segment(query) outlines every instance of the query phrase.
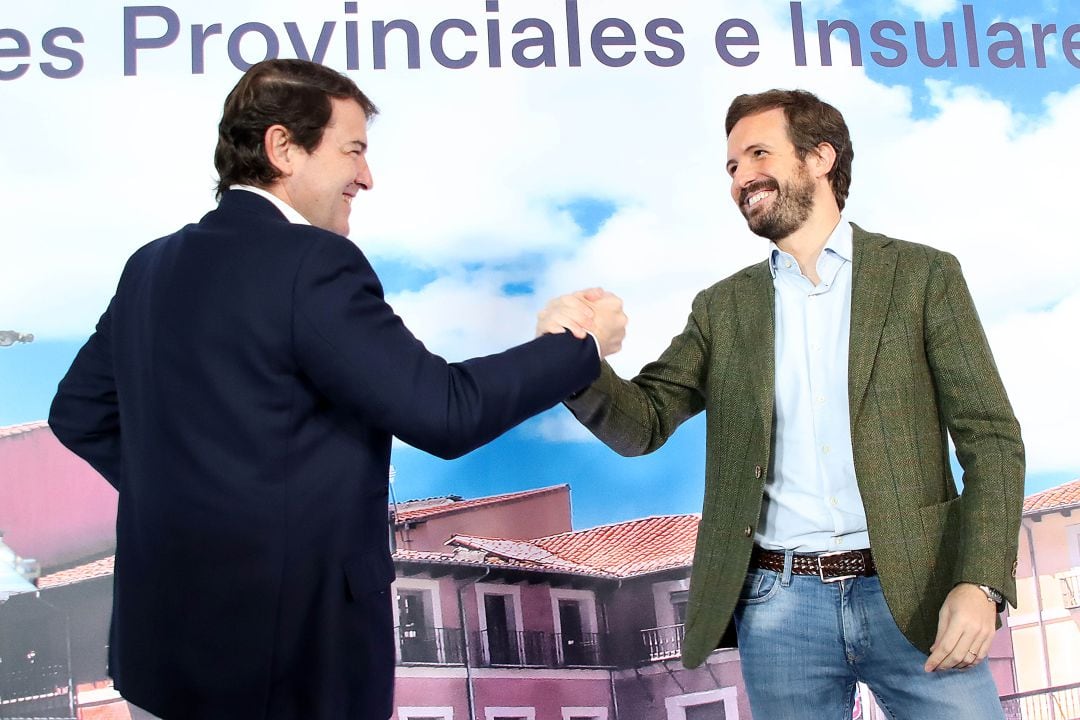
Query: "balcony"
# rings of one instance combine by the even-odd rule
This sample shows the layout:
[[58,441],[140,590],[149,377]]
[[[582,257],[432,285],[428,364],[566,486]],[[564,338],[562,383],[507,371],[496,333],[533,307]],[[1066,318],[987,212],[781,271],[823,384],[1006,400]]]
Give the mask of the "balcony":
[[66,665],[35,665],[28,664],[13,669],[9,668],[0,674],[0,718],[72,718],[73,699],[70,693],[71,687]]
[[685,624],[680,624],[641,630],[642,641],[646,651],[646,656],[649,661],[657,661],[677,658],[681,656],[683,639],[685,635]]
[[463,631],[457,628],[436,628],[416,626],[394,628],[397,640],[399,664],[405,665],[418,664],[449,665],[464,665]]
[[1064,607],[1068,609],[1080,607],[1080,570],[1074,570],[1070,572],[1058,575],[1061,584],[1061,588],[1064,602]]
[[519,667],[604,667],[608,665],[604,648],[604,635],[593,633],[585,633],[579,636],[551,634],[540,631],[499,632],[485,630],[474,634],[474,644],[478,665],[486,667],[496,666]]
[[1070,720],[1080,717],[1080,683],[1061,686],[1003,696],[1000,699],[1006,720]]

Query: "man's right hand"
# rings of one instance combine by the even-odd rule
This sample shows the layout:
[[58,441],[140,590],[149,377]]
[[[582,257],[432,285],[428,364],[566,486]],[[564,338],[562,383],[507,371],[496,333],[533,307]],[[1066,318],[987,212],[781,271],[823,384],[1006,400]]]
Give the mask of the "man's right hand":
[[602,358],[621,350],[628,319],[624,312],[621,298],[600,288],[590,288],[555,298],[538,314],[537,335],[569,331],[581,339],[590,333],[596,338]]

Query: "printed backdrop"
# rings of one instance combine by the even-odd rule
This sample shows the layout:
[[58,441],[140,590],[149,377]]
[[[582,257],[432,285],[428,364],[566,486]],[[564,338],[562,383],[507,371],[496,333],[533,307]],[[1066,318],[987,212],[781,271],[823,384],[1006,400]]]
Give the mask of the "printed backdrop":
[[[170,0],[168,5],[5,1],[0,18],[0,204],[3,280],[0,284],[0,329],[34,334],[34,343],[0,348],[0,426],[45,418],[55,385],[109,300],[125,259],[136,247],[196,219],[213,206],[213,150],[222,101],[245,67],[267,56],[314,58],[348,73],[383,110],[370,129],[374,189],[354,204],[352,237],[380,272],[391,304],[430,348],[453,360],[490,352],[531,338],[537,310],[553,295],[596,284],[623,295],[631,322],[624,350],[612,363],[626,377],[660,352],[683,325],[696,291],[765,256],[765,242],[749,233],[728,195],[723,118],[732,96],[776,86],[811,89],[845,112],[855,141],[854,183],[846,217],[869,229],[947,249],[960,257],[1028,442],[1029,493],[1080,475],[1076,330],[1080,325],[1079,249],[1074,194],[1080,158],[1080,7],[1060,0],[940,0],[761,2],[666,0],[314,0],[310,2]],[[704,423],[695,418],[651,458],[620,459],[582,431],[565,409],[557,408],[460,461],[444,462],[403,445],[394,451],[398,500],[453,493],[469,497],[562,483],[572,484],[575,527],[701,509]]]

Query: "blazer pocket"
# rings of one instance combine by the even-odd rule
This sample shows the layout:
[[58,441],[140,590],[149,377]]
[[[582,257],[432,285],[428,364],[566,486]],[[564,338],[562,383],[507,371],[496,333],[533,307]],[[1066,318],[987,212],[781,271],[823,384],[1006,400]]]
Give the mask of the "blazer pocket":
[[357,600],[369,594],[387,590],[395,578],[395,569],[390,555],[386,552],[370,552],[345,560],[344,568],[350,600]]

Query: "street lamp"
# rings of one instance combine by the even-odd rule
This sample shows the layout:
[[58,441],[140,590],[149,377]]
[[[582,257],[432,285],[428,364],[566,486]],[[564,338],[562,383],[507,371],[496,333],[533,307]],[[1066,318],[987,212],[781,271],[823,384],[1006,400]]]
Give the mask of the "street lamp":
[[0,347],[5,347],[10,346],[16,343],[31,343],[34,339],[33,334],[16,332],[17,331],[3,330],[0,333]]

